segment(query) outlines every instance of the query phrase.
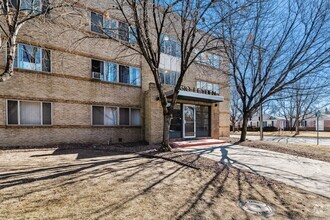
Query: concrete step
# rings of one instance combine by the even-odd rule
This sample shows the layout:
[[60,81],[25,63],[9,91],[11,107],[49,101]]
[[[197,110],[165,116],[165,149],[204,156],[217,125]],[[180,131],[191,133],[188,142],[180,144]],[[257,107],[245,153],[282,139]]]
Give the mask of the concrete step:
[[201,139],[203,140],[198,140],[180,141],[175,141],[170,143],[171,147],[176,148],[188,147],[197,146],[205,146],[219,144],[225,144],[226,142],[227,141],[216,139]]

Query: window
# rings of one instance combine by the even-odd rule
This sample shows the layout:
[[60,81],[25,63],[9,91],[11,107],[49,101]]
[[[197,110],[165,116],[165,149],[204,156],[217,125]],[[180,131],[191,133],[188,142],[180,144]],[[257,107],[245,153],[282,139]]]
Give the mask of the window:
[[50,72],[51,72],[51,55],[50,50],[44,49],[37,47],[32,46],[19,43],[17,49],[17,51],[14,64],[16,68],[39,71]]
[[139,86],[141,85],[141,72],[140,68],[131,67],[120,65],[113,63],[109,62],[105,62],[96,60],[92,60],[91,65],[92,63],[91,71],[92,69],[92,78],[96,78],[102,80],[110,82],[116,82]]
[[130,27],[130,25],[126,23],[118,21],[114,19],[105,18],[102,14],[91,12],[91,31],[102,34],[104,34],[115,39],[117,39],[128,42],[135,43],[136,43],[136,40],[134,36],[134,33],[136,33],[136,29],[134,27]]
[[[210,53],[206,52],[202,52],[204,53],[199,54],[195,61],[199,63],[203,64],[216,68],[220,68],[220,64],[221,60],[220,56]],[[197,49],[194,51],[196,55],[199,51]]]
[[103,16],[100,14],[93,12],[91,12],[91,31],[98,33],[103,33]]
[[218,95],[220,94],[220,88],[219,84],[213,83],[202,81],[197,81],[197,89],[202,89],[200,90],[208,91],[208,93]]
[[118,31],[119,39],[124,41],[129,42],[129,25],[127,23],[119,22],[118,23]]
[[129,84],[129,67],[120,65],[119,68],[119,82]]
[[140,109],[130,108],[107,107],[105,106],[92,106],[92,125],[96,125],[113,126],[123,125],[140,126],[142,121],[141,118]]
[[93,60],[92,61],[92,77],[94,78],[103,79],[104,75],[104,63],[103,61]]
[[118,125],[118,112],[117,107],[112,107],[96,106],[92,106],[92,124],[95,125],[105,125],[109,126]]
[[179,42],[173,37],[169,35],[165,34],[164,33],[161,37],[161,52],[175,57],[181,57],[181,47]]
[[[35,14],[44,13],[48,11],[49,5],[49,0],[21,0],[20,3],[20,11],[30,13],[31,11]],[[10,7],[16,8],[17,10],[18,2],[17,0],[11,0],[10,3]]]
[[141,85],[141,73],[139,68],[130,67],[129,71],[130,73],[130,82],[129,84],[133,85],[137,85],[137,86]]
[[141,118],[140,109],[131,109],[131,125],[134,126],[140,126],[141,124]]
[[105,72],[105,76],[104,80],[106,81],[113,82],[118,82],[117,72],[118,66],[117,64],[109,62],[106,62],[104,63],[105,67],[104,65]]
[[209,106],[196,105],[196,136],[199,137],[206,137],[210,136],[210,111],[211,111]]
[[51,119],[51,103],[43,102],[28,101],[24,101],[8,100],[7,103],[7,121],[8,125],[51,125],[52,120]]
[[160,70],[160,80],[162,84],[172,85],[175,86],[179,77],[180,74],[178,72],[165,70]]
[[129,125],[129,108],[120,108],[120,125]]

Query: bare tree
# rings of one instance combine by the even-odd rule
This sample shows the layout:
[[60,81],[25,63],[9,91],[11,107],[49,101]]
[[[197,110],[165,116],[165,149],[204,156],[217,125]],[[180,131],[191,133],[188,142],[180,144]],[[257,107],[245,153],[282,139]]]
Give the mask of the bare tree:
[[[304,78],[327,68],[330,60],[329,37],[328,27],[329,25],[329,6],[328,1],[324,0],[311,1],[294,0],[281,1],[259,0],[258,3],[252,5],[252,7],[243,10],[238,14],[228,16],[222,24],[220,35],[227,39],[227,44],[224,44],[225,51],[229,59],[231,65],[233,81],[241,99],[242,103],[243,124],[240,141],[245,141],[246,137],[247,125],[249,115],[261,106],[265,101],[271,101],[275,94],[291,87],[295,83]],[[228,1],[226,7],[218,7],[221,14],[226,10],[230,10],[233,6],[232,1]]]
[[[123,17],[133,35],[136,40],[136,46],[129,43],[122,42],[123,45],[139,54],[144,58],[150,69],[153,75],[163,112],[163,138],[160,150],[165,151],[171,150],[169,143],[169,130],[173,111],[183,79],[189,68],[200,55],[211,50],[219,54],[219,49],[222,44],[222,37],[215,35],[221,21],[222,20],[214,19],[214,9],[216,1],[210,0],[189,0],[181,1],[175,0],[171,1],[159,0],[141,0],[137,1],[133,0],[114,0],[114,4],[109,10],[115,11]],[[180,74],[173,90],[173,94],[170,99],[166,96],[166,92],[160,78],[160,63],[162,46],[168,37],[167,34],[174,38],[177,42],[174,47],[180,64]],[[237,7],[229,12],[233,13],[239,8]],[[111,34],[106,34],[107,37],[112,38]],[[226,17],[227,13],[221,16]]]
[[299,129],[301,125],[301,122],[309,118],[310,117],[314,117],[314,113],[321,107],[326,106],[326,103],[321,103],[324,98],[328,96],[329,83],[324,76],[320,76],[315,75],[305,78],[293,84],[291,89],[280,92],[277,96],[277,100],[275,100],[275,105],[280,115],[285,117],[289,122],[289,128],[291,129],[295,126],[295,135],[299,135]]
[[237,122],[241,121],[241,102],[239,96],[239,95],[237,92],[236,88],[237,87],[231,86],[230,95],[230,120],[232,127],[234,133],[236,129],[236,126]]
[[16,47],[17,43],[16,40],[19,34],[22,27],[30,21],[37,19],[48,14],[53,10],[64,7],[71,7],[75,5],[79,1],[59,0],[2,0],[0,3],[0,27],[3,44],[1,44],[1,48],[5,48],[7,50],[6,59],[4,70],[0,74],[0,82],[6,81],[12,77],[14,72],[14,61],[16,53]]

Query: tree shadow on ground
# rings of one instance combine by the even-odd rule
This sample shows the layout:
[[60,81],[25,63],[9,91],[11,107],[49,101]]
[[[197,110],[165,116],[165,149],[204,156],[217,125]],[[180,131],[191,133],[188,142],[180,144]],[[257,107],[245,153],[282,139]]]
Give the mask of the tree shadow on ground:
[[[299,216],[297,212],[291,209],[289,204],[285,198],[274,184],[261,177],[251,177],[250,173],[231,167],[230,164],[236,162],[229,157],[226,148],[222,148],[223,156],[220,161],[231,161],[220,166],[216,161],[214,165],[215,169],[207,170],[214,173],[204,180],[203,174],[196,168],[196,164],[201,165],[205,159],[199,155],[193,155],[187,152],[177,153],[173,153],[171,158],[163,160],[160,154],[150,156],[141,160],[141,156],[137,155],[128,155],[118,152],[102,152],[91,150],[56,150],[52,153],[42,155],[37,153],[31,156],[31,159],[35,158],[50,157],[60,157],[64,155],[73,154],[80,155],[73,161],[65,161],[65,164],[58,163],[52,166],[41,168],[36,164],[28,170],[22,171],[19,170],[0,173],[0,189],[9,189],[12,187],[25,187],[29,184],[34,184],[24,194],[16,195],[4,194],[3,201],[18,198],[40,192],[47,192],[55,188],[60,188],[64,186],[72,186],[83,181],[89,182],[95,179],[99,179],[104,176],[117,177],[119,182],[126,183],[137,180],[146,183],[143,187],[136,190],[129,196],[121,199],[110,205],[105,205],[94,210],[90,215],[96,218],[108,217],[137,201],[142,198],[154,195],[158,188],[168,187],[169,182],[181,181],[181,173],[191,170],[196,177],[202,178],[198,187],[194,187],[185,201],[180,203],[172,212],[171,217],[178,219],[182,219],[196,217],[203,217],[206,211],[211,212],[215,218],[221,218],[215,207],[225,200],[229,195],[236,206],[239,201],[246,199],[254,199],[261,200],[274,206],[281,204],[285,207],[284,217],[293,218]],[[266,197],[262,191],[255,185],[260,186],[261,183],[270,196]],[[252,215],[241,211],[245,217],[243,218],[250,219]],[[149,176],[145,176],[145,171],[149,171]],[[164,172],[155,172],[159,168]],[[183,165],[188,161],[193,164]],[[228,192],[232,186],[235,190]],[[177,189],[173,186],[174,194]],[[188,181],[197,181],[193,179]],[[183,159],[187,156],[187,160]]]

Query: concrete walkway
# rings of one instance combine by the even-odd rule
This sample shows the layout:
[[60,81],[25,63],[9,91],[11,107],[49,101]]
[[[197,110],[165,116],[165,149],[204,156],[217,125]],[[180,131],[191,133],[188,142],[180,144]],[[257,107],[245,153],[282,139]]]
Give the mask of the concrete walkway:
[[[264,136],[264,140],[266,141],[279,142],[289,143],[302,144],[306,144],[315,145],[317,144],[317,140],[316,138],[306,137],[287,137],[269,136]],[[319,141],[319,145],[326,146],[330,146],[330,138],[320,138]],[[251,135],[247,136],[248,141],[249,140],[260,140],[260,137],[258,136],[252,136]],[[240,138],[240,135],[230,135],[230,137],[235,138]]]
[[191,147],[181,148],[181,150],[193,152],[201,156],[233,166],[242,169],[248,170],[252,172],[299,188],[325,196],[330,198],[330,163],[281,153],[259,149],[251,148],[237,145],[226,144],[222,145],[218,145],[203,147]]

